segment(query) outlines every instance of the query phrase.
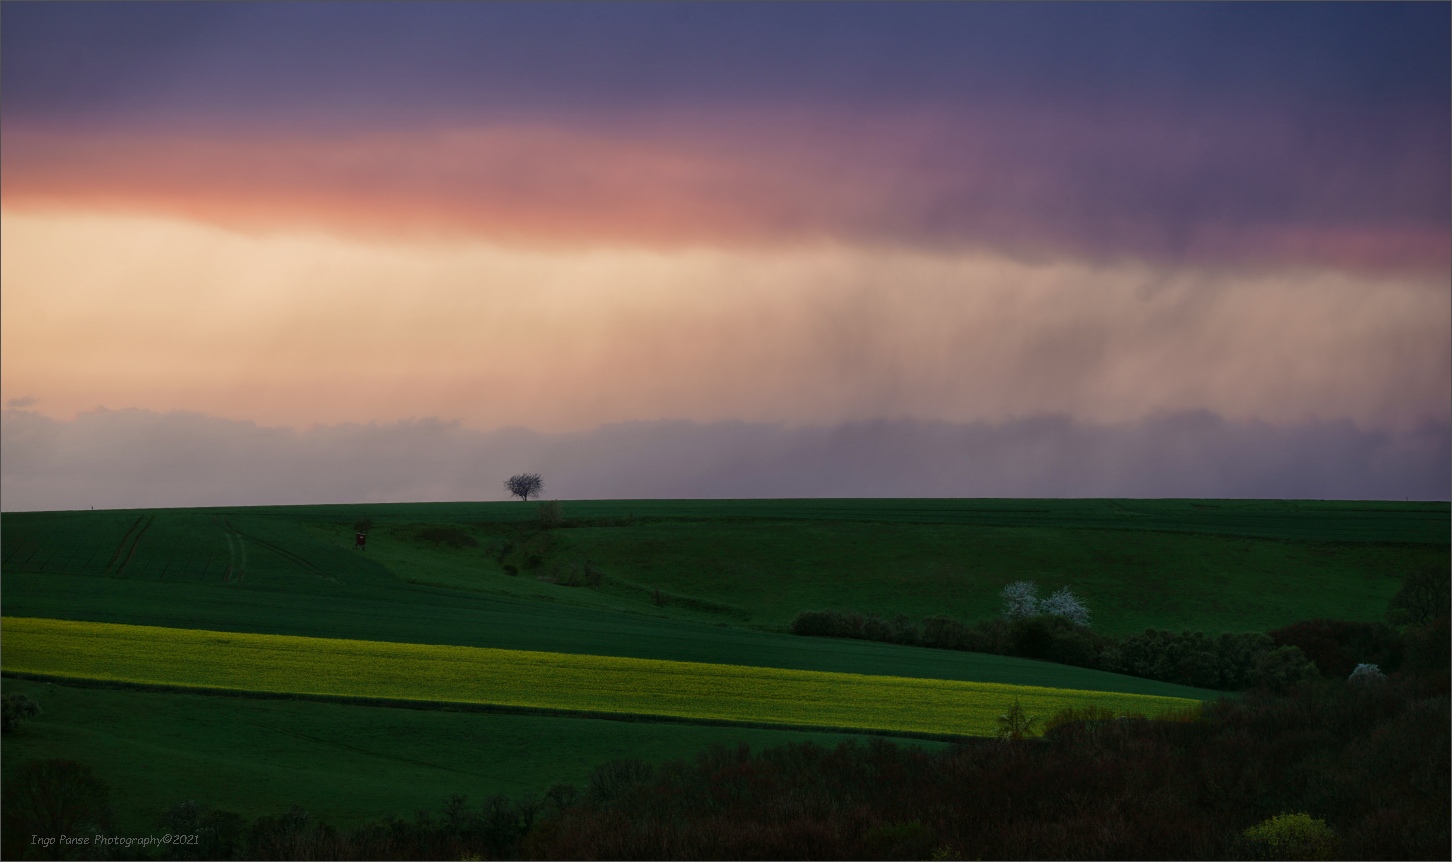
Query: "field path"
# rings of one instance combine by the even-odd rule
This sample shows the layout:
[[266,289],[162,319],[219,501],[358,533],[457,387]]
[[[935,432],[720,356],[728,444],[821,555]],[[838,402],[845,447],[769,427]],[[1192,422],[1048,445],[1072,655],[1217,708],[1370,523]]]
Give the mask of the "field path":
[[470,647],[343,640],[9,617],[4,619],[3,670],[10,672],[209,689],[389,700],[493,705],[619,716],[665,716],[683,719],[940,735],[992,735],[997,717],[1019,699],[1030,712],[1045,718],[1064,708],[1092,703],[1121,712],[1156,714],[1196,704],[1185,699],[1012,685]]

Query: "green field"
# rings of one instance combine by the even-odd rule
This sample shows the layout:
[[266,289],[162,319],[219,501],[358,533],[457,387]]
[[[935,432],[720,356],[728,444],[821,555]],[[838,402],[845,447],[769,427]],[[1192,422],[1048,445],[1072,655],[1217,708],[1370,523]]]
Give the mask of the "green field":
[[[299,802],[340,822],[437,806],[447,793],[535,792],[556,780],[577,781],[611,756],[684,757],[705,744],[839,738],[819,732],[682,724],[690,719],[945,733],[985,733],[1013,692],[1037,713],[1087,699],[1134,711],[1138,696],[1202,699],[1218,693],[1042,662],[858,641],[794,637],[783,632],[795,612],[828,607],[918,618],[940,612],[968,620],[994,615],[1003,583],[1031,577],[1046,591],[1068,584],[1093,610],[1095,629],[1112,634],[1144,629],[1262,630],[1312,617],[1380,620],[1406,572],[1450,565],[1448,504],[1086,500],[565,501],[563,525],[543,530],[535,503],[421,504],[5,514],[0,520],[4,670],[152,683],[669,716],[673,723],[446,711],[53,685],[7,678],[4,690],[36,692],[54,703],[6,743],[5,774],[26,759],[59,756],[94,764],[114,788],[127,788],[126,818],[140,829],[181,797],[252,814]],[[352,524],[372,518],[367,553],[352,550]],[[82,628],[12,618],[155,627],[162,630]],[[145,775],[147,751],[179,765]],[[585,565],[604,576],[597,590],[585,585]]]
[[[801,609],[833,607],[917,618],[938,612],[972,620],[997,613],[997,590],[1010,580],[1035,579],[1048,591],[1067,584],[1090,605],[1099,631],[1124,634],[1150,627],[1218,631],[1264,630],[1306,618],[1379,619],[1405,572],[1420,566],[1448,566],[1448,505],[1255,501],[820,501],[633,501],[565,503],[566,526],[551,531],[533,528],[534,504],[436,504],[114,512],[14,513],[3,517],[6,574],[94,575],[118,580],[200,584],[211,588],[412,602],[416,586],[691,621],[779,630]],[[6,599],[27,603],[6,612],[100,620],[114,604],[77,602],[74,594],[45,603],[53,578],[29,579]],[[351,551],[352,523],[362,516],[375,520],[366,555]],[[587,562],[605,574],[600,590],[564,585]]]
[[[437,811],[450,793],[466,794],[475,805],[490,795],[537,796],[558,781],[582,785],[593,768],[611,759],[635,757],[650,761],[690,759],[710,745],[765,747],[807,740],[832,747],[851,735],[752,728],[361,706],[292,700],[265,700],[82,687],[6,678],[4,689],[36,698],[45,712],[5,739],[4,767],[7,775],[21,762],[61,755],[87,764],[111,787],[118,828],[128,834],[150,833],[164,808],[188,799],[253,816],[276,814],[294,802],[338,825],[424,810]],[[933,746],[944,744],[918,740],[910,744]]]

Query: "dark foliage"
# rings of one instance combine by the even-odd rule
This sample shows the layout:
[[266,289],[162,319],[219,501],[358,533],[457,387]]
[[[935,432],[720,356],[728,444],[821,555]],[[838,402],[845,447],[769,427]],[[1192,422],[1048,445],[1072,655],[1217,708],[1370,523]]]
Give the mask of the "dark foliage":
[[562,505],[557,499],[541,504],[538,510],[537,516],[540,527],[544,529],[551,529],[562,525],[565,519]]
[[1407,576],[1402,587],[1390,602],[1389,619],[1395,624],[1424,628],[1431,625],[1439,618],[1447,617],[1452,600],[1452,574],[1445,568],[1425,568]]
[[1400,669],[1403,660],[1404,640],[1396,630],[1385,624],[1317,619],[1298,623],[1268,632],[1276,646],[1294,646],[1299,648],[1325,677],[1346,678],[1359,663],[1374,663],[1386,674]]
[[1052,723],[1044,739],[962,745],[936,754],[876,740],[830,750],[806,744],[763,751],[712,749],[692,763],[667,763],[642,780],[643,769],[606,767],[612,791],[551,812],[525,838],[521,848],[530,858],[861,859],[988,858],[1234,858],[1249,851],[1240,835],[1246,828],[1286,811],[1304,811],[1331,824],[1345,858],[1439,859],[1448,857],[1448,705],[1445,682],[1399,678],[1371,689],[1319,681],[1283,697],[1266,692],[1206,706],[1200,719],[1174,722],[1072,716]]
[[0,702],[3,706],[3,719],[0,719],[0,732],[8,734],[17,730],[24,720],[34,717],[41,712],[40,705],[26,695],[17,693],[4,696]]
[[[1060,616],[1041,615],[1012,619],[995,618],[970,624],[942,615],[925,618],[920,628],[901,615],[890,621],[849,611],[801,611],[791,623],[793,634],[854,638],[1029,658],[1109,671],[1192,686],[1224,690],[1240,690],[1256,686],[1271,686],[1281,691],[1315,671],[1293,644],[1277,644],[1269,635],[1258,633],[1208,635],[1204,633],[1147,630],[1141,634],[1118,639],[1103,636]],[[1387,627],[1371,628],[1386,639],[1386,648],[1395,650],[1398,635]]]
[[88,766],[64,758],[23,763],[7,781],[4,802],[3,857],[7,859],[17,859],[28,850],[45,859],[71,858],[84,851],[85,847],[67,846],[57,842],[47,847],[28,847],[31,835],[49,837],[89,835],[109,824],[109,790]]
[[1449,617],[1445,614],[1424,626],[1409,629],[1406,635],[1406,667],[1419,672],[1446,672],[1449,667],[1449,645],[1452,645],[1452,631],[1449,631]]
[[920,643],[920,634],[907,615],[898,615],[891,620],[885,620],[875,616],[843,611],[826,610],[800,612],[791,624],[791,631],[795,634],[861,639],[910,645]]
[[244,819],[235,813],[211,809],[202,809],[193,799],[168,808],[159,825],[167,834],[197,836],[197,844],[174,843],[164,847],[165,858],[179,860],[231,859],[242,849],[246,826]]
[[1122,638],[1102,656],[1102,667],[1110,671],[1205,688],[1237,690],[1260,684],[1272,684],[1282,688],[1286,680],[1294,681],[1304,676],[1310,663],[1292,648],[1271,660],[1266,657],[1277,649],[1270,636],[1260,633],[1222,634],[1213,636],[1200,632],[1179,632],[1148,630],[1141,634]]

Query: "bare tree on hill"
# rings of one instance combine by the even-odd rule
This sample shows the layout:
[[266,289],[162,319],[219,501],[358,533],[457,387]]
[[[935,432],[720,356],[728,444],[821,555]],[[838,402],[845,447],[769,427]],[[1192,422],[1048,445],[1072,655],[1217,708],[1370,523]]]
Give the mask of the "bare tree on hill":
[[519,497],[524,501],[528,501],[530,496],[539,496],[542,491],[543,483],[539,474],[525,473],[512,476],[505,481],[505,487],[511,495]]

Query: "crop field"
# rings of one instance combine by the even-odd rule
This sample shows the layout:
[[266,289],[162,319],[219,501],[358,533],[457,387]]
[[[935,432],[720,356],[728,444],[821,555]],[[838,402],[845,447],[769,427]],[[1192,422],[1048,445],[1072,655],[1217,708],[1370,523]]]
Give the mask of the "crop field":
[[952,735],[992,735],[996,717],[1018,700],[1029,710],[1046,716],[1065,708],[1094,704],[1122,713],[1158,714],[1196,703],[1188,699],[1038,687],[565,654],[251,634],[6,617],[3,630],[4,668],[16,672],[137,683],[275,693],[495,705],[622,715],[644,715],[793,726]]
[[[338,597],[377,597],[398,605],[428,600],[429,588],[739,627],[781,630],[799,610],[829,607],[918,618],[939,612],[970,620],[997,613],[997,590],[1009,580],[1034,579],[1047,591],[1066,585],[1087,601],[1098,630],[1117,635],[1150,627],[1215,631],[1263,630],[1310,618],[1377,620],[1409,570],[1448,566],[1448,504],[1306,503],[1272,501],[639,501],[567,502],[561,528],[538,529],[535,504],[432,504],[157,511],[149,513],[10,513],[2,519],[6,575],[77,575]],[[352,523],[363,516],[374,520],[366,555],[352,551]],[[579,575],[587,564],[604,574],[599,589],[585,588]],[[26,597],[45,593],[43,581],[29,577],[21,590]],[[90,619],[85,601],[69,614]],[[26,608],[24,615],[56,615]]]
[[1200,689],[1027,659],[837,639],[809,638],[666,618],[451,591],[417,588],[405,595],[345,595],[336,597],[191,584],[165,584],[85,577],[52,578],[24,573],[5,576],[5,611],[13,615],[225,631],[617,656],[821,671],[1018,684],[1193,698],[1216,696]]
[[[582,786],[592,769],[611,759],[635,757],[651,761],[693,758],[710,745],[749,745],[755,750],[792,742],[813,742],[831,748],[852,735],[774,729],[379,707],[294,700],[273,700],[75,686],[7,678],[4,691],[23,693],[40,703],[44,712],[5,740],[6,773],[25,761],[61,756],[88,764],[117,792],[111,797],[119,829],[132,834],[149,834],[164,808],[189,799],[222,806],[248,817],[275,814],[295,803],[339,826],[427,809],[436,812],[450,794],[466,794],[474,805],[494,794],[537,797],[559,781]],[[933,747],[945,744],[920,739],[910,744]]]

